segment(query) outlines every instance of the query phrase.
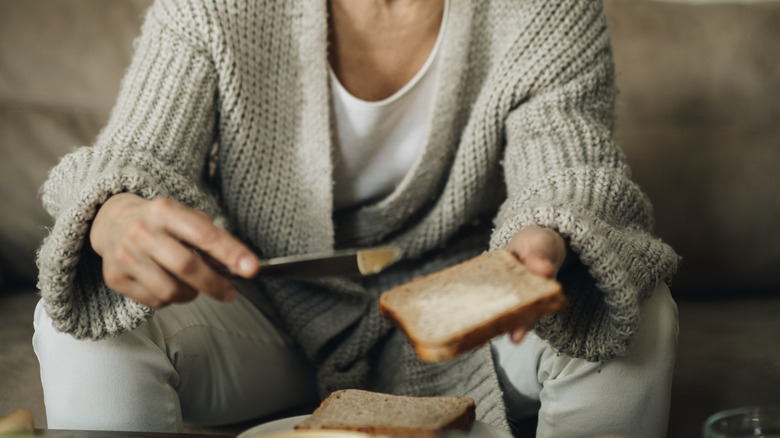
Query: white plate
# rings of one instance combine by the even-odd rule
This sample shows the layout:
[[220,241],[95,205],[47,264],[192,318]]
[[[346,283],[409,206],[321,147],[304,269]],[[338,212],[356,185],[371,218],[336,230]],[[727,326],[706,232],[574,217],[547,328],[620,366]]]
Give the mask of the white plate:
[[[309,415],[302,415],[281,419],[258,425],[239,434],[237,438],[256,438],[275,433],[293,431],[295,425],[307,417]],[[508,432],[482,422],[476,421],[466,438],[512,438],[512,435]]]

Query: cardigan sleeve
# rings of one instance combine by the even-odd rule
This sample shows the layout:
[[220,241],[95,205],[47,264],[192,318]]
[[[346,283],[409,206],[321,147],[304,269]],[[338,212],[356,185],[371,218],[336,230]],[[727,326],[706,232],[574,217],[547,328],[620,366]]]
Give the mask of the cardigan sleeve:
[[214,66],[197,38],[188,38],[168,17],[172,16],[169,4],[156,3],[150,8],[135,47],[134,57],[122,83],[118,99],[107,124],[92,146],[79,148],[65,157],[51,171],[42,189],[43,205],[54,220],[54,224],[38,252],[39,288],[46,309],[58,330],[69,333],[78,338],[98,339],[132,329],[148,318],[152,310],[109,290],[103,281],[100,258],[89,248],[88,235],[91,222],[99,207],[108,197],[121,192],[131,192],[146,198],[170,197],[215,216],[219,212],[215,198],[205,187],[206,164],[214,141],[216,78]]
[[640,303],[654,288],[657,282],[668,281],[676,268],[678,257],[672,249],[652,234],[652,208],[647,198],[632,180],[624,156],[612,139],[614,88],[613,64],[606,21],[599,2],[560,2],[572,6],[559,26],[541,29],[534,41],[548,45],[537,62],[538,67],[534,85],[525,92],[517,92],[517,103],[505,121],[506,147],[503,165],[507,196],[495,220],[496,228],[491,239],[491,248],[503,247],[523,227],[534,224],[555,229],[568,241],[578,260],[558,275],[571,302],[566,309],[540,322],[535,329],[539,336],[548,340],[558,351],[593,361],[606,360],[624,353],[638,325]]

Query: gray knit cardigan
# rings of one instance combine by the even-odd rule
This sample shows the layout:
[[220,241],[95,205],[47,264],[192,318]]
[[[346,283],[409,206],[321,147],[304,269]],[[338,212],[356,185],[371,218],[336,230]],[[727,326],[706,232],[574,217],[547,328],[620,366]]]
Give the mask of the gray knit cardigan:
[[402,248],[405,260],[385,274],[364,280],[334,279],[306,282],[260,279],[242,282],[240,289],[293,337],[316,366],[321,394],[343,387],[361,387],[403,394],[466,394],[476,398],[479,419],[505,428],[507,423],[489,347],[441,365],[425,365],[417,361],[407,343],[378,316],[376,300],[382,289],[504,244],[519,230],[530,223],[553,228],[567,239],[578,260],[560,275],[571,306],[537,324],[535,332],[562,353],[600,362],[624,353],[637,326],[641,301],[676,269],[677,255],[651,234],[652,214],[649,202],[631,178],[623,156],[611,139],[613,120],[613,69],[607,25],[600,0],[452,0],[431,131],[420,159],[392,194],[382,200],[349,212],[333,212],[332,171],[333,122],[330,109],[327,61],[327,8],[325,0],[159,0],[150,8],[110,121],[92,147],[78,148],[53,169],[43,189],[43,204],[56,221],[38,254],[40,292],[57,329],[79,338],[99,339],[133,329],[153,315],[151,310],[109,290],[103,283],[99,258],[89,249],[88,230],[98,207],[111,195],[126,191],[149,198],[170,197],[207,212],[264,256],[327,251],[344,244],[364,246],[391,243]]

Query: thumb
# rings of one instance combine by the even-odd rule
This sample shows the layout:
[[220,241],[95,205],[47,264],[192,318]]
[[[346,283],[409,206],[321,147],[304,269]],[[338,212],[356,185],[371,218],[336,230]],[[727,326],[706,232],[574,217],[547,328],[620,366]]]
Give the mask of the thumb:
[[523,257],[518,257],[523,264],[532,272],[538,275],[550,278],[554,278],[557,274],[559,267],[550,259],[538,253],[533,252]]
[[554,230],[537,226],[530,226],[521,230],[512,238],[507,246],[529,270],[539,275],[552,278],[556,275],[563,265],[567,256],[567,246],[562,236]]

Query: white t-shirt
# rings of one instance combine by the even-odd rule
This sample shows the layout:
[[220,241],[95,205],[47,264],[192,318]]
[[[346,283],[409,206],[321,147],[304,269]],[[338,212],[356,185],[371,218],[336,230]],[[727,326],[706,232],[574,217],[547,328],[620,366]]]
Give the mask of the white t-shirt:
[[379,101],[365,101],[354,96],[345,89],[331,69],[330,73],[331,91],[335,117],[337,142],[335,146],[334,169],[334,203],[337,210],[352,207],[365,202],[381,198],[391,193],[413,166],[421,154],[430,130],[439,65],[438,54],[445,29],[448,8],[445,0],[442,22],[434,48],[420,71],[401,89],[386,99]]

